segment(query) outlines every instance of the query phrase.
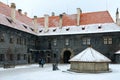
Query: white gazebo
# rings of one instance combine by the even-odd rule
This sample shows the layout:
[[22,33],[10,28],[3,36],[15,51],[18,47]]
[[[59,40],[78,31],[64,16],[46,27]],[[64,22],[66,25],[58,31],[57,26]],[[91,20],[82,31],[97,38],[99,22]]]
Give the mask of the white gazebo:
[[90,47],[89,47],[83,51],[69,60],[71,64],[70,69],[70,71],[81,72],[100,72],[109,71],[109,63],[112,61],[110,59],[106,57],[102,54]]

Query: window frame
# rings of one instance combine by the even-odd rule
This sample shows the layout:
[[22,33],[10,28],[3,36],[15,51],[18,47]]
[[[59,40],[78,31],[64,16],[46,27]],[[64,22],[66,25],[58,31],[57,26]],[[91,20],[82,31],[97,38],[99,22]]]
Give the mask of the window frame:
[[111,45],[113,42],[113,41],[112,37],[103,37],[103,44],[107,45]]
[[89,37],[86,37],[82,38],[82,44],[85,45],[90,45],[91,43],[91,38]]

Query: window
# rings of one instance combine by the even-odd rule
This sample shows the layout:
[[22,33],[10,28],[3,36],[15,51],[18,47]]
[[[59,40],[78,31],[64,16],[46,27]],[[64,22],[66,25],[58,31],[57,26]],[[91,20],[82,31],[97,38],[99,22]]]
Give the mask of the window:
[[11,62],[13,59],[13,54],[9,54],[9,58]]
[[54,39],[53,44],[55,47],[57,45],[57,41],[58,40]]
[[23,41],[24,42],[22,37],[21,39],[20,37],[20,44],[23,45]]
[[31,59],[34,60],[35,59],[34,54],[35,53],[31,53]]
[[46,55],[49,57],[50,57],[50,54]]
[[101,29],[102,27],[102,25],[100,25],[99,24],[98,29]]
[[69,31],[70,29],[71,28],[67,28],[66,31]]
[[31,28],[30,27],[31,31],[35,31],[33,30],[35,29]]
[[112,38],[110,37],[106,37],[102,38],[104,39],[104,44],[112,44]]
[[12,19],[6,18],[10,24],[11,23],[14,21]]
[[19,44],[19,38],[17,38],[17,44]]
[[18,38],[17,39],[17,44],[24,45],[22,44],[26,44],[26,41],[20,37]]
[[1,35],[0,36],[0,42],[4,42],[4,34],[3,34]]
[[90,38],[83,38],[82,40],[84,45],[90,45]]
[[52,42],[48,41],[48,49],[51,49],[51,43]]
[[10,43],[13,43],[14,42],[13,37],[12,35],[10,38]]
[[24,45],[26,45],[26,39],[24,39]]
[[58,57],[56,56],[58,55],[54,54],[54,58]]
[[53,29],[53,32],[57,31],[55,30],[57,29]]
[[25,26],[23,27],[27,29],[27,26],[26,25],[22,25]]
[[82,27],[82,30],[85,30],[85,27]]
[[4,61],[4,54],[0,54],[0,61]]
[[20,60],[20,54],[17,54],[17,60]]
[[65,41],[65,45],[69,45],[69,39],[66,39]]
[[24,54],[24,60],[26,60],[26,54]]
[[38,31],[41,33],[43,30]]

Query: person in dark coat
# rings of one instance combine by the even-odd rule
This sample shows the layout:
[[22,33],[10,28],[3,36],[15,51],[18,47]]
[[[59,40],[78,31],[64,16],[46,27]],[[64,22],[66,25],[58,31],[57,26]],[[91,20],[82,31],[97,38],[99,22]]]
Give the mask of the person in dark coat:
[[42,67],[44,66],[45,62],[45,60],[43,59],[41,59],[40,63]]
[[41,59],[40,58],[38,62],[39,66],[40,68],[41,63]]

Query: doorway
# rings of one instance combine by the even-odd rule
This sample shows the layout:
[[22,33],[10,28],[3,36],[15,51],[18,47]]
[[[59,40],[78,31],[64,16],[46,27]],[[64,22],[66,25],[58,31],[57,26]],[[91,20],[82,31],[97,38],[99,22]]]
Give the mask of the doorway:
[[65,63],[69,63],[70,55],[71,57],[71,52],[69,50],[65,50],[67,51],[64,51],[63,58],[63,62]]

